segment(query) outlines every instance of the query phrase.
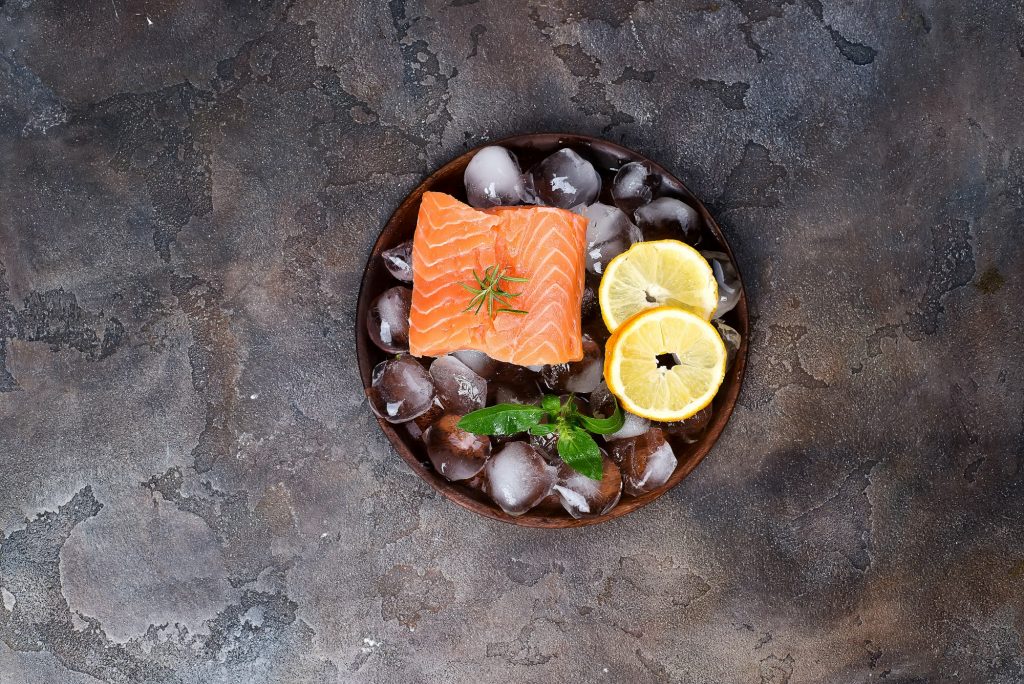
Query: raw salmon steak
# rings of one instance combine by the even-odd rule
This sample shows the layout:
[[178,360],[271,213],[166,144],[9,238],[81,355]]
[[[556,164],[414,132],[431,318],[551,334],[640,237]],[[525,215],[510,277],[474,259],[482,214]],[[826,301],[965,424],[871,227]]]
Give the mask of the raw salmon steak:
[[[583,358],[580,312],[585,273],[586,218],[552,207],[502,207],[481,212],[443,193],[427,192],[422,197],[413,244],[413,291],[409,332],[410,352],[417,356],[438,356],[458,350],[479,350],[500,361],[521,365],[559,364]],[[474,295],[463,286],[480,289],[476,279],[492,267],[509,276],[527,280],[502,282],[502,289],[517,296],[506,300],[522,314],[486,309],[465,311]]]

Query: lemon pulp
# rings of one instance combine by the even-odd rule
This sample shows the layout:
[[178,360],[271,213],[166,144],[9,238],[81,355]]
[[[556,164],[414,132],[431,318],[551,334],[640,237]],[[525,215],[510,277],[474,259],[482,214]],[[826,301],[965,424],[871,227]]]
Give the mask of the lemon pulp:
[[658,421],[674,421],[688,418],[711,403],[724,378],[727,357],[725,345],[715,328],[701,316],[673,306],[663,306],[642,311],[625,321],[608,341],[605,363],[605,378],[609,389],[619,400],[624,409],[639,416]]
[[710,319],[718,303],[718,287],[711,266],[693,247],[674,239],[635,243],[630,249],[615,257],[607,266],[599,287],[599,302],[602,316],[609,331],[615,332],[624,321],[642,311],[662,306],[670,306],[687,310],[706,320]]

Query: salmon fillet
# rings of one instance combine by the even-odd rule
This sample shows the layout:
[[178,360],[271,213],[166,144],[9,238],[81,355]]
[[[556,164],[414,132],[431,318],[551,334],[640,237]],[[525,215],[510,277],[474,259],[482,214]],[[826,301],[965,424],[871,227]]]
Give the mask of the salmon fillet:
[[[413,289],[409,337],[411,354],[418,356],[439,356],[456,350],[479,350],[498,360],[521,365],[557,364],[580,360],[583,356],[580,309],[584,285],[586,218],[561,209],[546,207],[503,207],[480,212],[446,194],[427,192],[422,197],[413,247]],[[507,275],[528,279],[524,282],[502,282],[502,288],[518,296],[510,300],[514,308],[527,311],[523,315],[501,312],[489,316],[485,307],[478,313],[464,311],[473,295],[460,284],[477,287],[473,274],[481,275],[495,265]]]

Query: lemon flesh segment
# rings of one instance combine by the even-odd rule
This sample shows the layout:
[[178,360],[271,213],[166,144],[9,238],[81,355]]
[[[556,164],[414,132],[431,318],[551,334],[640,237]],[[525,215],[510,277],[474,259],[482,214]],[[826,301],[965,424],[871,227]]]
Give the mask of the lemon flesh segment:
[[623,408],[632,413],[655,421],[674,421],[688,418],[711,403],[724,379],[727,355],[725,345],[715,328],[700,316],[675,307],[667,306],[643,311],[626,321],[609,341],[606,355],[605,378],[610,391],[619,399]]
[[687,310],[708,321],[718,305],[718,287],[711,266],[698,251],[686,244],[673,239],[637,243],[611,261],[606,268],[599,287],[599,302],[602,316],[609,330],[613,332],[628,318],[642,311],[661,306],[672,306]]

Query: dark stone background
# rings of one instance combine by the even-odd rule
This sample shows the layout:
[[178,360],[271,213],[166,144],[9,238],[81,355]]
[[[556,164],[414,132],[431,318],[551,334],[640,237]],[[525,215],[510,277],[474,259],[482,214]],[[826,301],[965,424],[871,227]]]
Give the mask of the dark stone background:
[[[1024,10],[1017,0],[801,0],[336,2],[88,1],[0,0],[0,682],[40,682],[1019,682],[1024,680],[1024,368],[1020,304],[1024,288]],[[740,405],[718,446],[690,478],[644,511],[598,527],[562,532],[515,528],[473,516],[432,493],[389,449],[366,407],[352,356],[357,284],[372,241],[392,209],[430,170],[476,143],[513,133],[550,130],[603,134],[665,163],[710,203],[738,255],[755,315],[749,370]]]

